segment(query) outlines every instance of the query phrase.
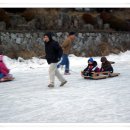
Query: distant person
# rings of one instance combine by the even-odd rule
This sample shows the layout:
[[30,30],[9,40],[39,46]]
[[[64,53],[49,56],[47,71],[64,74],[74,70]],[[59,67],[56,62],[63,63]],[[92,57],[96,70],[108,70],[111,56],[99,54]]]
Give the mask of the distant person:
[[67,75],[71,74],[70,73],[70,64],[68,56],[70,52],[70,50],[72,46],[71,43],[72,45],[72,43],[75,39],[75,32],[70,32],[67,38],[67,40],[66,38],[62,45],[63,53],[61,62],[59,63],[57,67],[59,68],[62,64],[62,66],[65,65],[65,70],[64,74]]
[[113,62],[108,61],[106,57],[101,57],[101,62],[102,62],[100,71],[102,72],[106,72],[107,71],[113,73],[113,68],[111,64]]
[[59,42],[57,42],[52,39],[52,35],[51,33],[47,33],[45,34],[44,35],[43,40],[45,43],[45,51],[46,55],[45,58],[46,58],[49,65],[50,65],[49,68],[49,74],[50,82],[48,86],[49,87],[54,87],[55,77],[56,76],[59,80],[61,82],[60,86],[62,86],[67,83],[67,82],[64,77],[60,74],[57,68],[57,64],[60,60],[63,53],[62,49],[58,43]]
[[100,72],[100,70],[97,65],[97,62],[92,59],[94,58],[89,58],[88,61],[88,66],[82,71],[82,75],[87,76],[92,76],[93,74],[93,72]]

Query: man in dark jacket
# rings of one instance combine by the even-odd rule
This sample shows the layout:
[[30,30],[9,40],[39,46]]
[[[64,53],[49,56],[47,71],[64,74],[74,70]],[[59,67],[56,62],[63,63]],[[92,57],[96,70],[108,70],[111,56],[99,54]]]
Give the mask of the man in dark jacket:
[[62,49],[58,43],[59,42],[54,41],[52,38],[52,37],[51,33],[48,33],[44,34],[43,40],[45,43],[45,51],[46,55],[45,58],[46,58],[49,65],[50,65],[49,70],[49,74],[50,82],[48,86],[49,87],[54,87],[55,76],[58,78],[61,83],[60,86],[62,86],[66,83],[68,82],[64,79],[64,78],[59,72],[57,68],[57,64],[60,60],[63,52],[62,53]]

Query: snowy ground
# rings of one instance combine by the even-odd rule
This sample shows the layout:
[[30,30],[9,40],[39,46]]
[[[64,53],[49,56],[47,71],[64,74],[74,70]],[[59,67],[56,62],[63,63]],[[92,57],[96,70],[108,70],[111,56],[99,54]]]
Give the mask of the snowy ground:
[[[65,77],[68,82],[64,87],[59,87],[60,81],[56,80],[55,88],[51,89],[47,87],[48,83],[48,66],[45,60],[40,60],[36,58],[26,61],[20,63],[20,62],[6,58],[5,57],[5,61],[11,69],[11,73],[15,76],[15,80],[11,82],[0,83],[0,122],[3,123],[130,123],[130,51],[128,51],[119,55],[112,55],[108,56],[108,59],[117,63],[113,65],[115,72],[119,72],[122,74],[118,77],[99,80],[87,80],[83,79],[80,75],[80,71],[84,69],[86,65],[88,58],[84,58],[71,56],[70,58],[71,66],[71,75],[66,75]],[[98,62],[100,68],[100,57],[94,57]],[[62,74],[63,74],[63,70],[60,70]]]

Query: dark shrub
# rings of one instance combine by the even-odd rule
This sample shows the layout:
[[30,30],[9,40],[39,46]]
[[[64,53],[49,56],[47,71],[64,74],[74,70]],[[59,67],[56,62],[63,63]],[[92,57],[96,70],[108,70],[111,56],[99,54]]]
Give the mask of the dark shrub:
[[87,13],[84,13],[82,16],[83,21],[87,24],[91,24],[94,25],[95,24],[95,20],[94,17]]
[[26,20],[27,21],[31,21],[35,16],[35,14],[31,11],[27,10],[23,12],[22,15]]
[[117,31],[128,31],[129,30],[127,22],[126,22],[123,20],[116,17],[109,13],[103,12],[100,14],[100,17],[103,21],[103,23],[109,23],[111,28],[115,29]]
[[2,9],[0,9],[0,21],[4,21],[5,22],[7,27],[10,25],[10,18],[6,12]]

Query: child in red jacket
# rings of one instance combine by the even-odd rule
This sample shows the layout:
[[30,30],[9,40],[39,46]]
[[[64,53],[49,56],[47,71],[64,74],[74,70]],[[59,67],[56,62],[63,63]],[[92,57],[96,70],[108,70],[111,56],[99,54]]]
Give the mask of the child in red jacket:
[[12,75],[9,74],[9,70],[10,71],[7,67],[3,61],[3,55],[0,55],[0,82],[4,81],[13,80],[14,78],[13,79]]
[[0,78],[4,78],[3,77],[8,75],[9,73],[9,69],[8,69],[3,61],[3,55],[0,55]]

